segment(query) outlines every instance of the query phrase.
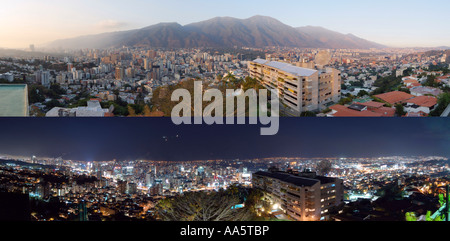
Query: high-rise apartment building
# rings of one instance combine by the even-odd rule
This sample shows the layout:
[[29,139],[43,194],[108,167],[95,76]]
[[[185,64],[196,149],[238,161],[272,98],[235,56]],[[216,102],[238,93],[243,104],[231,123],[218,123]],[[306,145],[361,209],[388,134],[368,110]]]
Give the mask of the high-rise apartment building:
[[115,76],[116,80],[123,80],[124,78],[124,69],[121,67],[116,67]]
[[291,218],[298,221],[311,221],[330,220],[330,213],[338,209],[343,202],[343,183],[342,179],[321,176],[317,176],[315,172],[282,172],[275,169],[267,172],[260,171],[252,174],[252,184],[254,188],[258,188],[264,191],[268,194],[274,205],[278,206]]
[[280,99],[281,109],[286,115],[299,116],[302,112],[311,111],[318,111],[326,109],[330,105],[338,102],[341,96],[341,75],[340,71],[331,68],[327,68],[318,70],[299,67],[286,63],[274,61],[270,61],[261,59],[257,59],[249,62],[248,66],[250,77],[257,79],[265,87],[270,90],[277,91]]
[[28,88],[26,84],[0,84],[0,117],[24,117],[29,116]]

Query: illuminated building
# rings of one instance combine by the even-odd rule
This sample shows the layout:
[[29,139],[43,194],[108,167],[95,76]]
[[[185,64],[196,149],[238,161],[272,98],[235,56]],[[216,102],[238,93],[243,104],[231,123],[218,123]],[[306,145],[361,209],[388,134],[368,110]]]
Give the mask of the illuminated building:
[[267,192],[272,200],[275,209],[280,208],[290,217],[295,220],[302,221],[309,221],[330,220],[330,211],[343,204],[343,180],[335,178],[321,176],[317,176],[315,172],[282,172],[275,169],[270,169],[269,172],[258,171],[252,175],[252,181],[253,187],[261,189]]
[[80,202],[78,207],[79,215],[79,221],[88,221],[88,216],[87,211],[86,204],[83,200],[82,202]]

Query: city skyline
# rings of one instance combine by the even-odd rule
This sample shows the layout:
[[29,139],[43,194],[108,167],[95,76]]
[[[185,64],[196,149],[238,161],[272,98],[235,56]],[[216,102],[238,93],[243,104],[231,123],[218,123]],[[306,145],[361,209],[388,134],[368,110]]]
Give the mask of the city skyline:
[[283,157],[369,157],[392,156],[423,156],[428,155],[450,157],[448,147],[450,143],[450,130],[445,118],[427,119],[410,118],[406,119],[352,118],[331,119],[311,118],[280,118],[280,133],[275,136],[260,136],[258,125],[188,125],[176,126],[167,118],[109,118],[105,119],[89,118],[63,118],[31,119],[3,118],[1,126],[9,126],[0,137],[0,153],[11,155],[28,155],[60,157],[65,159],[90,161],[125,160],[141,159],[148,160],[183,161],[225,159],[241,159]]
[[[162,22],[177,22],[183,25],[221,16],[226,16],[244,19],[256,15],[271,16],[292,27],[309,26],[319,26],[345,34],[352,33],[362,38],[392,47],[427,47],[450,46],[450,35],[442,30],[450,28],[445,10],[449,3],[441,0],[431,1],[426,4],[421,1],[398,1],[392,2],[382,1],[375,4],[368,2],[345,1],[338,4],[325,1],[317,2],[279,2],[275,6],[269,2],[257,2],[252,1],[240,2],[207,2],[193,1],[185,2],[174,0],[164,3],[153,1],[127,1],[126,3],[117,1],[99,1],[86,3],[82,0],[75,3],[47,0],[38,2],[22,0],[24,1],[5,1],[0,12],[0,20],[4,23],[0,28],[2,35],[1,48],[28,48],[31,43],[39,46],[55,40],[93,34],[141,28]],[[317,9],[317,11],[302,11],[302,9]],[[267,8],[270,3],[271,7]]]

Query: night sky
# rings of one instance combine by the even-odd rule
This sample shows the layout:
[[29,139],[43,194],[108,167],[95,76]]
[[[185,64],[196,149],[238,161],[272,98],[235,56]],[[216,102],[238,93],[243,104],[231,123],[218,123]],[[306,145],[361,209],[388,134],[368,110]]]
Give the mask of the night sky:
[[261,125],[174,125],[170,118],[0,118],[0,154],[59,157],[66,159],[91,161],[144,159],[177,161],[192,160],[273,157],[374,157],[392,155],[437,155],[450,157],[450,119],[446,118],[281,118],[279,133],[274,136],[260,136]]

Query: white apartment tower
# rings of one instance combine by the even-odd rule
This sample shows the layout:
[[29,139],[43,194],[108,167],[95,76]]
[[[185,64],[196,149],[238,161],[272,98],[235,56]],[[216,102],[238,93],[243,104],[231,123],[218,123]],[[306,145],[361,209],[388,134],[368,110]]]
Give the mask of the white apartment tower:
[[299,116],[302,112],[309,111],[318,111],[326,109],[330,104],[338,102],[341,96],[341,75],[340,71],[331,68],[327,68],[319,70],[298,67],[291,64],[280,62],[257,59],[249,62],[248,66],[250,77],[257,79],[264,86],[270,90],[277,90],[282,104],[281,109],[286,114],[292,116]]
[[344,192],[343,187],[343,180],[336,178],[318,176],[313,172],[283,172],[276,170],[272,170],[268,172],[259,171],[252,174],[252,184],[254,188],[260,189],[266,192],[274,204],[278,205],[291,219],[299,221],[322,221],[330,220],[333,213],[339,211],[343,204],[343,196]]

